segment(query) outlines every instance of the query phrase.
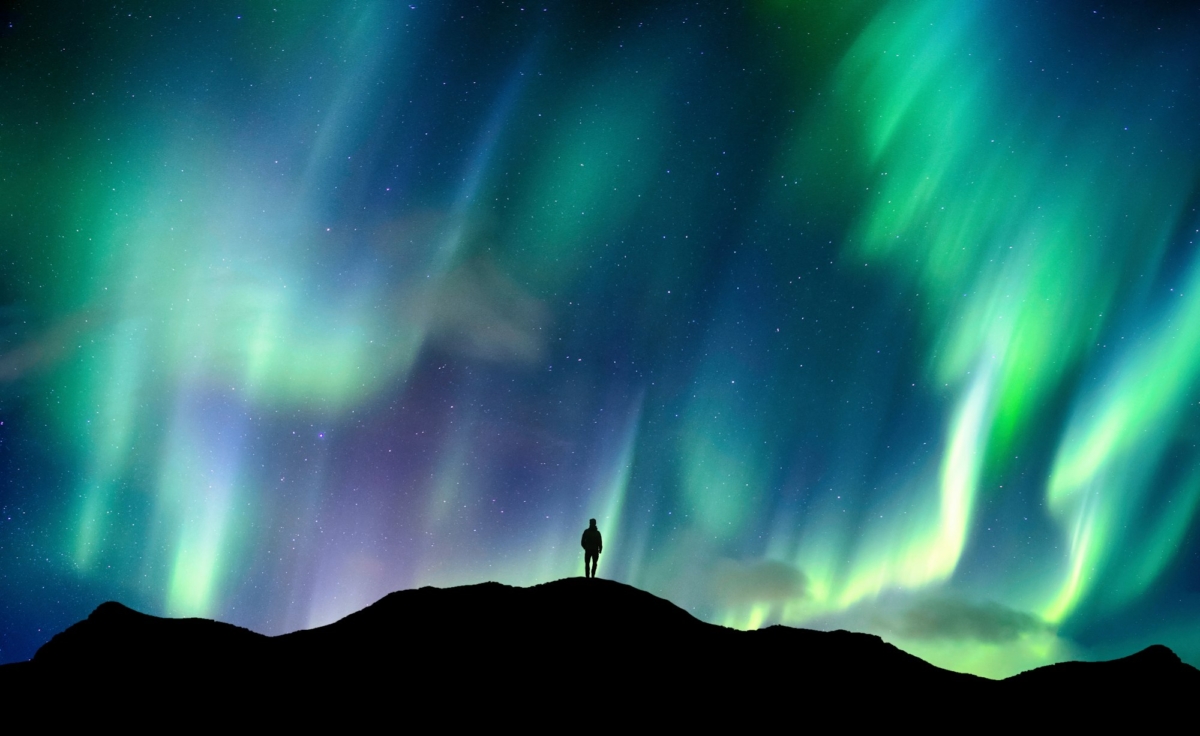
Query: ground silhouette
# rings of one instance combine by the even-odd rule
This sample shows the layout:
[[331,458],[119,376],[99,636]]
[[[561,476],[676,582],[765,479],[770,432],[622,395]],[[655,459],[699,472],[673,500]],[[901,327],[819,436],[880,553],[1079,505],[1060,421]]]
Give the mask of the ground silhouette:
[[1073,698],[1107,698],[1099,704],[1110,714],[1174,702],[1181,711],[1200,688],[1200,673],[1160,645],[1112,662],[1058,664],[995,681],[940,669],[871,635],[841,631],[823,632],[777,626],[747,633],[704,623],[671,603],[635,588],[603,579],[570,578],[527,588],[488,583],[444,589],[426,588],[396,592],[330,625],[271,638],[224,623],[195,619],[161,619],[109,602],[44,645],[30,662],[0,667],[0,691],[14,703],[91,696],[116,709],[136,702],[175,707],[198,701],[228,708],[329,713],[356,703],[391,703],[460,719],[479,708],[547,714],[604,706],[617,711],[653,714],[660,723],[764,722],[770,714],[853,707],[859,719],[907,718],[923,703],[941,713],[988,708],[992,719],[1015,719]]

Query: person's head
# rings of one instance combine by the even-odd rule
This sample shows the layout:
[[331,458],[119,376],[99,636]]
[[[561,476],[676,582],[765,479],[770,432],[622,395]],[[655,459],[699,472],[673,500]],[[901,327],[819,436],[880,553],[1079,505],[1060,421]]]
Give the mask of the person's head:
[[589,528],[595,528],[596,526],[596,519],[593,518],[589,520]]

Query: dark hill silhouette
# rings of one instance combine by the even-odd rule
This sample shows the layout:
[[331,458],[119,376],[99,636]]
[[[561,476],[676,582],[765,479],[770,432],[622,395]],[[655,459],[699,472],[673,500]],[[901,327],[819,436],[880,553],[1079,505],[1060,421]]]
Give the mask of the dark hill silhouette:
[[106,602],[97,607],[87,619],[68,628],[38,650],[32,663],[39,669],[54,671],[96,667],[111,669],[118,663],[135,663],[140,670],[168,670],[182,662],[250,660],[265,653],[269,637],[230,624],[204,619],[168,619],[142,614],[115,602]]
[[[1006,704],[997,717],[1011,717],[1033,707],[1061,704],[1064,697],[1103,694],[1131,707],[1152,695],[1156,703],[1200,691],[1200,674],[1161,645],[1113,662],[1059,664],[1034,670],[1000,682],[940,669],[873,636],[842,631],[822,632],[777,626],[746,633],[704,623],[669,602],[632,587],[600,579],[571,578],[523,589],[492,583],[444,589],[428,588],[395,592],[364,609],[324,627],[269,638],[232,625],[197,619],[163,619],[138,613],[116,603],[106,603],[42,647],[30,662],[0,667],[0,692],[31,698],[94,695],[117,703],[135,696],[159,704],[188,699],[240,707],[336,709],[349,702],[399,702],[453,716],[468,707],[588,710],[597,699],[658,712],[661,718],[699,722],[713,718],[762,719],[766,711],[866,704],[911,709],[914,702],[939,702],[942,709]],[[884,711],[868,710],[858,717],[884,718]]]
[[1120,659],[1098,662],[1066,662],[1050,665],[1027,671],[1001,681],[1007,689],[1035,693],[1042,692],[1069,683],[1072,688],[1088,693],[1092,697],[1123,697],[1132,692],[1151,694],[1157,698],[1169,694],[1179,685],[1184,685],[1193,698],[1200,693],[1200,670],[1184,663],[1172,650],[1162,645],[1153,645],[1141,651]]

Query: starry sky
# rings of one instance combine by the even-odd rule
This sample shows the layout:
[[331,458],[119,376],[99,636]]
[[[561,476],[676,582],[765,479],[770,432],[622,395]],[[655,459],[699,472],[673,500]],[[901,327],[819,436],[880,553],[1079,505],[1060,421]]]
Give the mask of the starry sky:
[[941,666],[997,677],[1063,659],[1117,657],[1158,642],[1200,665],[1200,78],[1200,13],[1179,3],[1058,0],[753,0],[742,3],[245,2],[8,3],[0,14],[0,662],[27,658],[52,635],[111,598],[156,615],[213,617],[272,634],[329,623],[399,588],[495,581],[525,585],[583,573],[579,534],[593,516],[606,538],[598,573],[666,597],[707,621],[740,628],[785,625],[869,631]]

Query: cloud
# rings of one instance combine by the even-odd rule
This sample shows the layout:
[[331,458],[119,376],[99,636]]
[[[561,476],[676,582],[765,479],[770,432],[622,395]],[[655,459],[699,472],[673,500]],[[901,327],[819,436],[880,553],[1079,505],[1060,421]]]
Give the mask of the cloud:
[[547,352],[543,330],[549,321],[545,306],[527,293],[489,261],[478,258],[466,262],[447,275],[433,297],[430,324],[433,339],[442,347],[470,357],[499,362],[531,364],[544,359]]
[[757,603],[775,603],[805,597],[807,588],[807,582],[803,572],[782,562],[767,560],[743,563],[722,558],[715,564],[710,579],[711,589],[715,598],[724,603],[734,605]]
[[894,623],[895,632],[903,637],[915,639],[970,640],[988,643],[999,643],[1012,641],[1025,634],[1048,631],[1049,627],[1043,620],[1031,614],[1009,608],[994,602],[975,603],[955,598],[929,598],[915,604],[904,611]]
[[36,336],[15,348],[0,354],[0,383],[15,381],[33,373],[52,367],[70,355],[76,347],[78,338],[86,332],[96,328],[104,317],[97,309],[83,309],[62,318]]

